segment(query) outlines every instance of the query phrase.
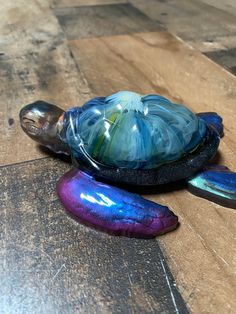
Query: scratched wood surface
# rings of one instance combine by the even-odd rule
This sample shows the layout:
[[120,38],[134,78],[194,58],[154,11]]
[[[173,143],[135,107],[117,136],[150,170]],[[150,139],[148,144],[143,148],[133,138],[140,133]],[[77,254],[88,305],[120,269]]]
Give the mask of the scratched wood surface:
[[[194,0],[180,0],[176,1],[172,0],[158,1],[154,0],[150,0],[146,2],[142,0],[131,0],[132,4],[143,12],[153,20],[158,22],[169,31],[175,34],[193,47],[205,53],[212,52],[217,52],[214,54],[207,54],[209,57],[230,71],[234,73],[236,65],[236,56],[235,52],[236,44],[236,25],[235,21],[236,17],[236,4],[233,9],[227,12],[211,5],[207,0],[203,2]],[[225,6],[228,2],[221,1]],[[220,0],[215,2],[220,4]]]
[[202,2],[206,3],[212,6],[218,8],[222,10],[230,13],[236,15],[236,2],[233,0],[223,0],[225,1],[217,0],[202,0]]
[[69,40],[73,39],[93,37],[105,37],[103,36],[126,34],[144,31],[153,31],[159,28],[158,23],[150,20],[147,16],[131,5],[122,3],[120,4],[89,6],[75,7],[70,8],[64,7],[55,9],[56,15],[66,35]]
[[177,2],[173,0],[158,1],[150,0],[146,3],[141,0],[131,0],[134,6],[141,10],[152,19],[160,22],[169,30],[185,40],[194,44],[197,42],[213,40],[226,36],[228,37],[235,36],[236,34],[235,15],[213,7],[200,1],[188,0],[180,0]]
[[[105,95],[121,89],[128,89],[143,93],[160,93],[178,102],[184,103],[196,111],[216,111],[224,117],[225,135],[216,160],[236,170],[235,154],[236,150],[235,103],[236,98],[235,59],[236,35],[235,12],[225,9],[230,0],[223,5],[217,0],[215,7],[212,0],[149,1],[141,0],[124,1],[106,0],[51,0],[31,1],[19,0],[7,2],[0,0],[1,11],[0,28],[0,136],[2,150],[0,152],[1,178],[0,261],[1,288],[0,293],[1,312],[13,312],[17,307],[19,313],[32,312],[49,313],[67,312],[162,313],[185,312],[184,299],[189,311],[196,313],[236,313],[235,253],[236,249],[235,238],[236,222],[234,210],[225,208],[196,197],[184,190],[176,190],[146,197],[171,207],[180,218],[181,226],[175,231],[150,242],[131,239],[111,237],[79,225],[64,212],[54,192],[56,181],[70,166],[62,161],[49,156],[22,133],[19,126],[18,113],[23,104],[39,99],[44,99],[66,108],[79,104],[96,95]],[[176,280],[176,288],[172,277]]]
[[0,195],[2,211],[0,213],[0,242],[1,246],[0,259],[0,275],[1,279],[0,292],[0,299],[1,313],[167,313],[188,313],[187,308],[176,287],[171,274],[157,242],[119,237],[113,237],[90,229],[81,225],[66,213],[60,204],[55,191],[56,182],[64,172],[70,169],[70,164],[51,158],[44,159],[1,168],[0,177],[1,190]]
[[13,163],[31,159],[43,157],[42,152],[38,151],[35,144],[26,137],[22,137],[22,133],[18,121],[18,114],[20,109],[23,105],[31,102],[37,99],[46,99],[59,105],[66,107],[88,100],[91,96],[88,88],[83,76],[75,65],[65,41],[65,37],[54,15],[51,13],[49,4],[47,0],[27,2],[23,0],[19,0],[6,4],[4,0],[0,0],[1,13],[0,26],[0,100],[1,107],[0,126],[1,151],[0,152],[0,165]]

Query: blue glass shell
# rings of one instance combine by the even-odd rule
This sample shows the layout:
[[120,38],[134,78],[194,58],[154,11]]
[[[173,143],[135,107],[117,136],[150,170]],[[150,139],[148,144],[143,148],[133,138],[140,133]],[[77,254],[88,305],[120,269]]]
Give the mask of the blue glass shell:
[[205,122],[184,106],[176,104],[161,96],[157,95],[147,95],[143,96],[133,92],[122,91],[106,97],[100,97],[92,99],[82,107],[73,108],[66,112],[64,116],[64,129],[61,135],[62,139],[70,146],[72,153],[77,160],[85,159],[96,166],[100,164],[116,168],[141,169],[153,169],[163,164],[177,160],[189,152],[197,148],[202,141],[206,132],[206,126]]

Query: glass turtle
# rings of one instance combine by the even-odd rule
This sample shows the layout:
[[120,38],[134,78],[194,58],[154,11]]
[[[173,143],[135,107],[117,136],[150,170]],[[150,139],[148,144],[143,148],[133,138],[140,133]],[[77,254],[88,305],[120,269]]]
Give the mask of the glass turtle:
[[[168,207],[157,204],[125,190],[126,186],[153,186],[166,184],[176,181],[185,179],[188,184],[189,190],[201,197],[207,198],[228,207],[236,208],[236,173],[230,171],[227,167],[214,165],[208,166],[208,161],[212,159],[217,151],[223,131],[222,120],[220,116],[213,112],[195,114],[185,106],[173,103],[169,100],[159,95],[141,95],[128,91],[121,91],[106,97],[98,97],[90,100],[81,107],[74,107],[65,112],[56,106],[42,101],[37,101],[24,107],[20,112],[20,120],[23,130],[33,139],[57,153],[71,155],[75,168],[62,176],[57,185],[57,192],[62,203],[67,209],[84,223],[113,234],[140,237],[154,237],[176,228],[178,224],[178,218]],[[123,188],[116,187],[120,184]]]

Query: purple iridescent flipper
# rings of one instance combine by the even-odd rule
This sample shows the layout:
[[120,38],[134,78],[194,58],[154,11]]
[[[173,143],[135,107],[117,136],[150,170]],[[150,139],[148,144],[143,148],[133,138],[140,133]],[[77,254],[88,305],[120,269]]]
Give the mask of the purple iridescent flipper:
[[66,173],[59,181],[57,187],[57,191],[62,204],[74,215],[82,222],[96,228],[113,234],[147,238],[155,237],[157,235],[165,233],[176,228],[178,224],[178,219],[168,207],[160,205],[145,199],[136,194],[128,192],[101,182],[96,181],[93,177],[77,169],[75,169]]
[[188,187],[189,191],[196,195],[207,199],[224,206],[232,208],[236,208],[236,173],[229,170],[227,167],[223,166],[213,165],[209,165],[202,171],[188,181]]

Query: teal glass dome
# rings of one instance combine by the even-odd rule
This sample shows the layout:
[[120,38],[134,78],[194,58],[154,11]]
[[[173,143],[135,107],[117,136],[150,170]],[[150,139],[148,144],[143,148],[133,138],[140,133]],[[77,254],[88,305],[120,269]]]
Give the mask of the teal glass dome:
[[83,107],[72,108],[64,114],[64,127],[60,137],[70,146],[75,158],[79,160],[83,159],[96,167],[100,164],[110,167],[116,168],[137,169],[153,169],[163,164],[172,162],[178,160],[188,153],[196,149],[203,140],[206,133],[206,123],[187,108],[181,105],[173,103],[164,97],[157,95],[140,95],[136,93],[127,91],[121,91],[106,97],[101,97],[95,98],[86,103]]

